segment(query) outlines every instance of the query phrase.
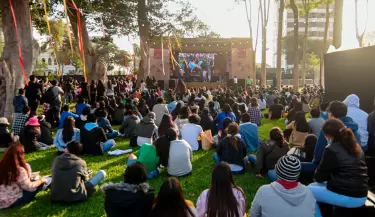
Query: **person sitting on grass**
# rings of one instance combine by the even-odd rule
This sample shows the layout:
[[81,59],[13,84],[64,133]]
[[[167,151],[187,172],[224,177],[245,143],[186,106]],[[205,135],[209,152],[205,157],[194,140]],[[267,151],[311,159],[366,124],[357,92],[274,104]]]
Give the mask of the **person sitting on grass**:
[[180,110],[178,116],[174,121],[174,122],[178,128],[178,132],[181,132],[181,129],[184,124],[189,123],[188,117],[190,116],[190,110],[188,106],[183,106]]
[[49,146],[52,145],[53,145],[54,139],[51,137],[53,137],[52,128],[51,124],[45,120],[45,116],[43,115],[37,117],[39,121],[40,124],[41,136],[38,140],[40,142]]
[[312,162],[314,155],[314,151],[317,140],[317,138],[315,135],[311,134],[306,137],[303,147],[294,147],[289,150],[287,154],[293,156],[297,158],[302,162]]
[[38,141],[40,139],[41,135],[40,124],[37,117],[32,117],[26,122],[25,126],[26,125],[21,132],[20,141],[23,146],[24,144],[25,152],[25,153],[29,153],[37,151],[44,150],[55,147],[53,146],[49,146],[45,144]]
[[203,132],[202,126],[198,125],[200,122],[200,118],[198,115],[194,114],[189,117],[189,123],[184,124],[182,127],[180,132],[183,140],[185,140],[190,145],[192,150],[196,152],[199,148],[198,138]]
[[258,149],[259,141],[258,130],[258,126],[255,124],[250,122],[250,116],[248,113],[244,113],[241,117],[242,122],[239,126],[240,128],[239,132],[246,145],[248,151],[255,151]]
[[89,107],[85,107],[82,112],[82,113],[78,119],[76,120],[75,124],[76,128],[81,129],[87,122],[87,117],[91,112],[91,108]]
[[320,104],[320,116],[324,121],[325,119],[325,121],[329,119],[328,111],[327,110],[330,103],[331,102],[324,102]]
[[[320,162],[322,158],[325,148],[329,144],[325,136],[323,131],[321,131],[314,151],[314,160],[311,162],[302,162],[301,180],[312,180],[316,169]],[[356,137],[357,141],[361,141],[358,133],[357,132],[358,128],[358,124],[354,122],[352,118],[346,116],[347,112],[347,106],[343,102],[339,101],[332,101],[327,109],[329,118],[332,119],[336,118],[342,121],[346,127],[350,128]]]
[[83,146],[83,153],[86,154],[97,155],[101,155],[109,150],[113,147],[115,146],[115,141],[112,139],[107,139],[105,132],[102,128],[97,125],[97,121],[95,115],[93,114],[89,114],[87,118],[87,122],[84,126],[80,131],[80,134],[81,142]]
[[145,165],[148,179],[151,179],[159,175],[159,170],[158,168],[160,160],[157,154],[157,150],[155,146],[161,142],[165,141],[159,137],[158,139],[154,141],[154,144],[152,144],[144,143],[136,154],[137,155],[131,154],[129,155],[127,165],[129,166],[137,162],[141,163],[141,164]]
[[3,152],[13,141],[13,137],[12,133],[10,133],[8,129],[9,125],[8,119],[4,117],[0,118],[0,151]]
[[174,123],[170,115],[166,115],[166,113],[163,117],[161,122],[158,128],[158,133],[159,137],[165,135],[166,135],[167,131],[170,128],[174,128],[178,133],[178,128]]
[[65,119],[66,118],[70,116],[74,118],[74,119],[78,119],[79,117],[78,115],[71,112],[70,113],[69,105],[64,105],[63,107],[63,111],[60,116],[60,120],[58,128],[59,129],[63,128],[63,124]]
[[120,127],[119,132],[121,135],[122,136],[126,138],[131,138],[134,134],[137,124],[139,124],[140,120],[138,116],[135,113],[134,115],[134,111],[130,109],[127,109],[125,113],[126,114],[126,118],[122,123]]
[[216,145],[217,146],[226,136],[227,135],[226,130],[229,125],[229,124],[233,122],[234,121],[228,117],[224,119],[223,124],[221,129],[219,129],[218,134],[214,136],[214,141]]
[[306,138],[310,132],[310,128],[307,122],[304,112],[300,111],[301,112],[297,112],[295,116],[295,120],[290,123],[286,126],[286,131],[283,132],[285,136],[287,131],[291,133],[287,136],[286,137],[288,141],[289,139],[289,148],[297,147],[302,148]]
[[[182,177],[190,175],[192,172],[192,165],[191,163],[193,155],[191,147],[185,140],[178,140],[178,135],[176,131],[172,128],[170,128],[167,132],[167,138],[170,144],[168,162],[168,175],[171,176],[178,177]],[[163,159],[163,157],[159,155],[160,159]]]
[[197,217],[234,216],[240,217],[245,216],[246,212],[246,197],[244,191],[234,183],[231,170],[228,164],[223,162],[216,165],[212,173],[211,185],[209,189],[203,191],[199,197],[197,201],[196,207],[197,213]]
[[20,136],[20,134],[26,123],[29,117],[30,113],[30,107],[26,106],[22,108],[22,114],[16,117],[12,126],[13,137],[14,136]]
[[232,111],[231,107],[226,102],[223,107],[223,111],[218,114],[215,120],[215,123],[217,123],[217,129],[222,129],[224,123],[224,119],[226,118],[230,118],[232,121],[236,121],[236,117],[234,113]]
[[285,142],[284,135],[280,128],[275,127],[270,130],[269,136],[270,140],[264,142],[260,142],[256,155],[252,154],[249,155],[248,159],[251,163],[255,165],[255,173],[258,178],[263,178],[266,173],[270,170],[274,169],[277,162],[282,156],[286,155],[289,149],[287,143]]
[[0,209],[11,208],[16,207],[27,204],[33,200],[38,192],[42,190],[44,184],[49,182],[44,178],[39,179],[32,181],[31,170],[30,165],[26,163],[24,155],[24,147],[20,144],[15,144],[10,146],[2,157],[0,161]]
[[335,206],[349,208],[355,208],[363,206],[366,202],[368,189],[367,185],[368,181],[367,170],[365,156],[351,129],[345,126],[343,122],[337,119],[329,119],[323,126],[323,133],[329,144],[325,149],[319,165],[315,173],[314,178],[317,183],[310,184],[309,187],[317,202],[328,204]]
[[107,183],[103,184],[101,188],[105,193],[105,197],[104,208],[108,217],[120,217],[124,216],[141,217],[148,217],[151,212],[155,195],[154,191],[147,182],[146,170],[145,166],[139,163],[134,163],[126,168],[123,182],[117,183]]
[[76,109],[76,113],[77,115],[81,115],[84,109],[84,108],[89,107],[90,107],[89,105],[85,103],[85,99],[83,97],[79,96],[78,99],[78,101],[75,107]]
[[274,103],[271,107],[270,105],[269,112],[269,119],[272,120],[278,120],[282,117],[284,109],[284,106],[279,103],[279,99],[275,98],[274,101]]
[[154,137],[158,138],[158,128],[155,123],[155,113],[151,112],[145,116],[137,125],[134,133],[137,137],[137,145],[140,146],[145,143],[152,144]]
[[264,185],[258,189],[258,190],[251,205],[250,214],[251,217],[278,217],[282,216],[295,217],[310,217],[321,216],[319,208],[316,204],[316,201],[313,195],[308,188],[308,187],[298,182],[298,178],[301,170],[301,165],[298,159],[292,156],[283,156],[278,161],[275,167],[277,180],[268,185]]
[[213,157],[216,164],[218,164],[222,161],[226,162],[230,165],[232,172],[237,173],[243,173],[245,170],[245,164],[244,159],[247,154],[247,150],[246,146],[239,133],[239,127],[237,123],[233,122],[234,123],[229,124],[228,128],[226,129],[227,135],[220,143],[217,148],[216,152]]
[[64,122],[63,127],[63,128],[58,130],[55,137],[54,141],[54,145],[57,147],[59,154],[66,152],[67,144],[71,143],[72,142],[80,142],[80,130],[76,128],[75,127],[75,121],[73,117],[67,117]]
[[258,102],[256,98],[251,98],[250,102],[250,106],[247,112],[250,116],[250,122],[256,124],[258,126],[262,125],[261,124],[261,120],[262,116],[260,109],[258,107]]
[[113,129],[111,124],[109,120],[107,118],[108,114],[107,111],[103,110],[100,113],[99,111],[97,118],[98,118],[97,122],[98,126],[102,128],[105,132],[108,139],[112,139],[116,138],[119,134],[119,132],[118,131]]
[[197,216],[197,213],[193,203],[185,198],[180,182],[175,178],[168,178],[162,185],[159,192],[154,206],[150,215],[150,217],[193,217]]
[[[76,141],[72,141],[67,144],[67,148],[65,152],[54,160],[52,168],[52,180],[50,198],[51,202],[55,202],[72,203],[77,202],[84,201],[95,192],[96,186],[106,177],[106,172],[102,170],[98,171],[90,180],[89,177],[89,172],[86,166],[86,162],[82,159],[77,156],[82,153],[83,149],[82,144]],[[65,120],[64,127],[65,123],[69,123],[69,118]]]
[[308,124],[313,134],[317,137],[319,136],[320,132],[325,121],[325,120],[320,117],[320,111],[318,107],[316,107],[311,109],[310,114],[312,118],[308,122]]
[[160,125],[162,118],[164,115],[165,114],[169,115],[169,111],[167,106],[168,105],[164,104],[164,99],[162,97],[158,97],[160,98],[157,98],[157,104],[155,105],[154,106],[152,111],[155,113],[155,123],[158,127]]
[[203,131],[211,130],[211,132],[213,135],[216,134],[216,128],[213,119],[214,118],[210,115],[209,110],[208,108],[204,108],[202,111],[201,121],[200,122],[200,126],[202,127]]

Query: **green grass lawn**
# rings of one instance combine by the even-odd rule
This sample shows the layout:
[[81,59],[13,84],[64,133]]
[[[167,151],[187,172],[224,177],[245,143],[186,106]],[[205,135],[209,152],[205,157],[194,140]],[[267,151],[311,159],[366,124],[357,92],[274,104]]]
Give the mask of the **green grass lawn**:
[[[34,201],[22,207],[13,209],[4,210],[0,210],[0,216],[81,216],[79,217],[87,216],[94,217],[106,215],[104,209],[104,193],[99,190],[85,202],[71,205],[54,204],[49,201],[49,191],[39,192]],[[209,187],[211,178],[211,172],[214,166],[212,156],[215,150],[207,151],[202,151],[194,152],[193,157],[193,175],[180,179],[186,198],[195,203],[201,192]],[[99,170],[106,170],[107,176],[103,182],[119,182],[123,180],[123,175],[126,168],[126,163],[128,155],[118,156],[109,156],[105,154],[102,156],[81,156],[87,162],[87,166],[95,172]],[[56,156],[56,149],[49,150],[26,155],[27,161],[31,166],[34,171],[40,171],[42,175],[49,175],[52,163]],[[248,209],[257,190],[261,185],[269,183],[269,179],[257,179],[254,174],[246,173],[247,174],[235,176],[235,183],[245,191],[246,195],[246,200]],[[263,125],[260,127],[259,132],[261,139],[267,139],[271,128],[277,126],[281,127],[285,126],[284,120],[274,121],[264,120]],[[167,177],[166,171],[163,171],[160,176],[149,181],[152,187],[158,190],[163,182]],[[129,140],[120,139],[118,139],[116,148],[121,149],[127,149],[129,146]]]

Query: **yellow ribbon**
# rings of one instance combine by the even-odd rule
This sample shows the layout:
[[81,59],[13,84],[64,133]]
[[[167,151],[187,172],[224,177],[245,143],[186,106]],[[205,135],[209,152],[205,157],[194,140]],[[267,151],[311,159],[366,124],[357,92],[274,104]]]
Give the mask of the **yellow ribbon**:
[[[179,48],[181,53],[182,53],[182,49],[180,44],[177,38],[176,34],[174,34],[175,40],[177,44],[177,45]],[[186,67],[189,68],[189,65],[186,60],[185,57],[183,57]]]
[[169,47],[170,53],[172,64],[172,69],[175,70],[174,63],[174,59],[171,45],[170,36],[168,36],[169,40]]
[[47,6],[45,0],[43,0],[45,16],[46,16],[46,21],[48,29],[48,30],[50,37],[50,43],[52,47],[55,60],[56,64],[58,68],[58,75],[61,76],[61,74],[60,67],[58,62],[57,57],[53,43],[53,39],[52,37],[51,30],[50,26],[48,13],[47,10]]

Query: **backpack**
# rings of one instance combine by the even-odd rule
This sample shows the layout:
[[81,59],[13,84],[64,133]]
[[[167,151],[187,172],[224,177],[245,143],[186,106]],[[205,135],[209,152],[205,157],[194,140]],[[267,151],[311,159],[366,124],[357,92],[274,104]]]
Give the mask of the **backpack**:
[[43,101],[46,103],[51,104],[51,103],[54,99],[55,98],[52,90],[53,88],[54,87],[50,87],[45,93],[43,96]]

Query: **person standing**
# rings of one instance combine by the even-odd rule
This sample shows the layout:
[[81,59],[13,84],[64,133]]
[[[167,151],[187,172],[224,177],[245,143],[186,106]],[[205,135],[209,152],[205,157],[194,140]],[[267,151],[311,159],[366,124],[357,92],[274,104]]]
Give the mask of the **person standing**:
[[247,86],[246,87],[247,89],[251,87],[253,79],[252,81],[252,77],[251,79],[249,75],[248,78],[246,80],[246,84]]
[[25,95],[28,101],[28,103],[31,109],[31,113],[35,115],[40,102],[41,96],[40,96],[43,90],[43,88],[47,83],[48,85],[48,78],[46,78],[46,80],[44,84],[42,84],[38,83],[36,78],[34,75],[30,75],[29,80],[29,82],[26,88],[25,87],[26,93]]
[[234,75],[233,81],[235,90],[239,89],[238,88],[238,78],[235,76]]
[[54,81],[51,81],[52,87],[50,87],[51,89],[52,95],[50,103],[50,108],[52,111],[54,121],[58,122],[59,120],[60,122],[61,101],[61,95],[65,94],[64,93],[64,91],[58,86],[56,85],[58,84],[56,80],[52,80]]
[[18,90],[18,95],[14,97],[13,101],[14,109],[13,124],[14,126],[14,122],[17,118],[17,117],[22,115],[23,113],[23,108],[28,106],[28,101],[26,97],[25,96],[25,89],[22,89],[22,88]]

